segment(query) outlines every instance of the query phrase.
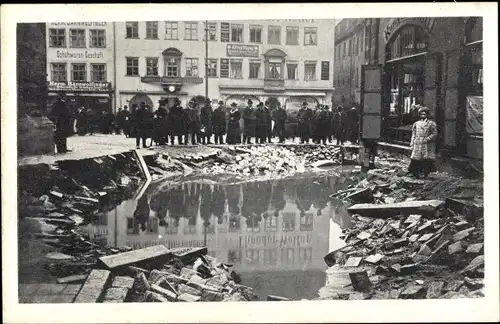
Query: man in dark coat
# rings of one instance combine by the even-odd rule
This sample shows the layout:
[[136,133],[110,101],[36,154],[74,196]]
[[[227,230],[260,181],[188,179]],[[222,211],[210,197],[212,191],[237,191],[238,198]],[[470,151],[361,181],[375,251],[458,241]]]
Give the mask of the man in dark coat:
[[196,138],[199,133],[200,127],[200,118],[195,108],[196,104],[194,101],[190,101],[187,107],[184,111],[185,138],[185,145],[187,145],[190,137],[192,146],[197,144]]
[[328,107],[327,111],[328,111],[329,118],[328,137],[328,142],[331,144],[333,144],[334,129],[334,119],[335,115],[334,108],[332,107]]
[[247,104],[249,105],[243,110],[242,116],[244,124],[243,137],[243,143],[246,144],[252,144],[251,142],[251,138],[255,136],[255,124],[256,120],[254,108],[252,107],[253,103],[252,100],[248,100]]
[[241,135],[240,124],[241,114],[237,108],[237,104],[233,102],[231,105],[231,109],[229,113],[229,118],[227,136],[226,140],[227,144],[240,144],[241,142]]
[[144,102],[142,102],[139,108],[135,111],[134,118],[135,130],[136,146],[139,150],[140,146],[140,141],[142,140],[143,149],[147,147],[146,140],[151,133],[152,125],[152,115],[148,108]]
[[72,118],[71,113],[67,105],[62,96],[59,97],[56,103],[55,103],[49,116],[51,120],[55,125],[54,141],[57,149],[57,153],[65,153],[71,150],[67,150],[67,137],[73,133],[71,122]]
[[[272,129],[272,111],[268,101],[267,100],[264,106],[264,113],[266,121],[266,129],[267,139],[268,143],[272,143],[273,134]],[[274,106],[273,109],[275,108]]]
[[267,133],[267,123],[266,116],[263,103],[261,101],[257,106],[257,108],[255,112],[255,131],[256,143],[264,144],[266,143]]
[[337,140],[337,145],[343,145],[345,141],[346,133],[345,126],[346,128],[346,116],[343,111],[343,107],[339,106],[338,108],[337,106],[337,113],[336,113],[334,118],[335,136]]
[[359,116],[357,108],[355,104],[347,113],[348,127],[348,139],[351,143],[355,144],[358,142],[359,128],[358,116]]
[[156,145],[164,145],[168,143],[168,137],[166,133],[166,126],[167,112],[163,105],[160,105],[158,109],[155,112],[153,118],[153,139],[156,143]]
[[123,121],[123,131],[125,135],[127,138],[130,137],[130,116],[131,118],[130,112],[127,105],[124,105],[123,112],[122,111]]
[[223,137],[226,133],[226,119],[225,117],[226,113],[223,100],[218,102],[218,107],[216,108],[212,114],[212,122],[214,137],[215,144],[224,144],[223,141]]
[[209,98],[208,97],[205,101],[205,105],[201,108],[200,113],[200,121],[201,125],[200,130],[200,136],[202,144],[212,144],[210,140],[212,135],[212,126],[213,128],[212,121],[212,109],[211,102]]
[[311,125],[312,115],[313,115],[312,111],[309,107],[308,109],[308,104],[307,102],[303,102],[302,107],[299,111],[297,116],[298,122],[298,135],[300,138],[301,144],[308,143],[309,143],[310,138],[311,134]]
[[121,107],[116,114],[116,115],[114,123],[114,127],[115,133],[116,135],[120,135],[123,128],[124,122],[124,110]]
[[277,108],[273,113],[273,119],[275,123],[274,126],[274,133],[278,136],[280,144],[285,142],[285,125],[287,116],[286,114],[286,110],[282,107],[280,103],[278,103]]
[[76,127],[78,135],[82,136],[86,135],[87,131],[88,131],[87,122],[87,116],[85,110],[84,106],[80,107],[77,113],[76,123]]
[[327,109],[324,105],[319,105],[314,117],[315,140],[319,144],[325,144],[328,136],[328,132],[330,121],[329,115]]
[[170,134],[170,141],[173,146],[176,135],[178,140],[178,144],[181,145],[183,144],[182,138],[185,134],[185,129],[184,110],[181,106],[181,101],[177,98],[175,98],[174,106],[171,107],[167,117],[167,127]]
[[100,115],[100,124],[101,132],[104,134],[111,134],[113,125],[114,118],[113,114],[107,111],[108,110],[103,110]]

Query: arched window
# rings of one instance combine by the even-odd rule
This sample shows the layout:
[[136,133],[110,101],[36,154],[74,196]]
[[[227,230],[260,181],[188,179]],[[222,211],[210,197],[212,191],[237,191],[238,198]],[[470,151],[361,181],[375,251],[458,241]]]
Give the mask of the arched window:
[[162,54],[164,58],[164,76],[171,77],[180,77],[181,75],[181,60],[182,52],[175,48],[169,48],[164,51],[163,52]]
[[406,25],[399,30],[391,39],[387,44],[386,51],[386,59],[387,61],[414,55],[428,51],[427,50],[428,40],[428,36],[425,30],[419,26],[413,25]]
[[267,79],[280,80],[284,79],[284,63],[286,55],[282,50],[278,49],[272,49],[264,54],[265,60],[265,68],[266,66],[265,74],[265,78]]

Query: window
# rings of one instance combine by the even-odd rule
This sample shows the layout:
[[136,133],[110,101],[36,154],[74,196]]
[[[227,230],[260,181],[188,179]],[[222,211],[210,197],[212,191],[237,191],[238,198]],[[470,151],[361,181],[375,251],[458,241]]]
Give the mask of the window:
[[312,248],[304,248],[300,247],[298,253],[299,251],[299,261],[304,264],[310,264],[312,261]]
[[170,40],[177,40],[178,38],[178,22],[167,22],[169,21],[165,22],[165,30],[166,32],[165,39]]
[[83,29],[70,29],[70,47],[78,48],[82,48],[86,47],[85,34],[85,30]]
[[86,64],[84,63],[74,63],[76,64],[72,64],[72,71],[71,76],[72,74],[72,78],[71,80],[75,82],[83,82],[87,81],[86,68]]
[[185,32],[184,39],[187,40],[197,40],[198,36],[198,23],[196,22],[185,22]]
[[268,63],[268,78],[271,79],[281,79],[281,67],[282,63],[283,62],[279,61],[270,60]]
[[307,61],[305,62],[304,77],[305,81],[312,81],[316,80],[316,62],[307,62]]
[[311,213],[306,213],[305,215],[300,217],[300,231],[312,231],[313,229],[313,217]]
[[241,79],[243,78],[242,69],[242,60],[230,60],[230,78],[235,79]]
[[99,30],[90,30],[90,47],[99,48],[107,47],[106,46],[106,35],[105,30],[101,29],[97,29]]
[[131,38],[135,39],[139,38],[138,33],[138,22],[126,22],[126,38]]
[[262,43],[262,26],[260,25],[250,25],[249,29],[250,33],[250,42],[253,43]]
[[158,76],[158,58],[146,57],[146,75],[149,76]]
[[149,39],[158,39],[158,23],[157,21],[153,21],[151,22],[146,22],[146,38]]
[[272,44],[279,45],[281,44],[281,27],[279,26],[269,26],[268,31],[268,44]]
[[168,77],[179,77],[180,75],[180,57],[165,57],[165,61],[166,75]]
[[227,259],[229,263],[237,264],[242,262],[242,254],[240,250],[229,250],[228,253]]
[[234,42],[243,42],[243,24],[231,24],[231,41]]
[[398,35],[389,42],[387,46],[387,60],[399,58],[413,55],[427,51],[427,41],[428,39],[425,31],[421,28],[417,26],[411,25],[404,27],[400,30]]
[[304,45],[317,45],[317,28],[315,27],[305,27],[304,30]]
[[275,265],[277,262],[277,250],[275,249],[268,249],[264,250],[264,264],[266,264]]
[[186,76],[189,77],[197,77],[198,75],[198,59],[196,58],[187,58],[185,59],[186,65]]
[[[216,41],[217,29],[217,23],[215,22],[209,22],[207,27],[206,22],[205,25],[205,29],[209,29],[208,30],[208,40],[211,41]],[[204,39],[206,39],[206,30],[205,31],[205,35]]]
[[221,22],[221,42],[229,42],[230,40],[230,24],[226,22]]
[[287,63],[287,79],[292,80],[297,80],[298,78],[298,64],[296,63]]
[[66,82],[67,80],[67,67],[66,63],[52,63],[51,66],[51,80],[55,82]]
[[286,27],[286,45],[299,45],[299,28],[297,27]]
[[129,76],[138,76],[139,74],[139,58],[135,57],[128,57],[130,58],[126,58],[126,68],[127,66],[126,75]]
[[104,82],[107,80],[106,69],[106,64],[91,64],[91,81],[96,82]]
[[217,76],[217,59],[208,59],[208,63],[207,61],[208,66],[207,67],[208,77],[212,77],[216,78]]
[[277,221],[276,217],[269,217],[265,219],[264,226],[264,231],[269,232],[276,232],[277,230]]
[[282,230],[286,232],[293,231],[295,230],[295,213],[283,213],[282,226]]
[[260,76],[260,69],[261,63],[259,62],[254,62],[250,61],[249,66],[249,79],[258,79]]
[[66,36],[65,29],[50,29],[49,31],[50,47],[66,47]]

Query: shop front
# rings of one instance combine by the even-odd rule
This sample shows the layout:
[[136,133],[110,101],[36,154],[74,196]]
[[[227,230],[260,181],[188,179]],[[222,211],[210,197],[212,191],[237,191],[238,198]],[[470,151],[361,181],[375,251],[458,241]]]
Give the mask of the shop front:
[[110,82],[58,82],[48,81],[48,108],[50,109],[57,100],[59,94],[63,96],[69,107],[70,111],[75,112],[81,107],[90,108],[97,112],[107,111],[111,114],[112,110],[112,96],[113,90]]

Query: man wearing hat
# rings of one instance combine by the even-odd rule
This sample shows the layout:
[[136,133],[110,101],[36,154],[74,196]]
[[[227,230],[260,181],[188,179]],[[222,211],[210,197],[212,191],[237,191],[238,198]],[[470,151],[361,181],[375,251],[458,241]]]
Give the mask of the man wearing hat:
[[226,142],[228,144],[240,144],[241,142],[241,135],[240,124],[241,114],[237,108],[237,104],[233,102],[231,105],[231,109],[229,113],[229,118],[227,135]]
[[176,136],[178,140],[178,146],[183,144],[182,138],[185,132],[184,117],[184,111],[178,98],[174,98],[174,105],[171,107],[167,117],[166,127],[168,128],[168,132],[170,135],[170,141],[171,145],[174,145],[174,140]]
[[255,137],[255,123],[256,121],[255,112],[252,106],[253,104],[252,100],[249,99],[247,102],[248,106],[243,110],[242,117],[244,122],[243,139],[243,143],[246,144],[252,144],[251,141],[251,137]]
[[346,129],[347,119],[342,106],[338,106],[337,108],[337,112],[334,116],[334,122],[335,136],[337,140],[337,145],[344,145],[344,143],[346,139]]
[[[268,143],[272,143],[273,132],[272,131],[273,122],[272,117],[272,111],[268,101],[266,101],[266,103],[263,108],[266,121],[266,126],[267,141]],[[279,104],[279,102],[276,103]]]
[[308,103],[303,101],[302,106],[297,115],[298,123],[298,127],[297,131],[300,138],[300,140],[301,144],[308,143],[309,143],[310,138],[311,134],[311,122],[313,114],[311,109],[308,107]]
[[212,121],[212,109],[211,102],[209,98],[208,97],[205,101],[205,105],[201,108],[200,113],[200,121],[201,125],[200,130],[200,137],[202,144],[212,144],[210,140],[212,135],[213,128]]
[[57,101],[54,105],[50,113],[49,117],[55,125],[54,140],[56,147],[58,153],[65,153],[71,150],[67,150],[67,137],[73,133],[72,124],[71,126],[72,115],[62,95],[59,95]]
[[256,109],[255,114],[256,122],[255,129],[256,143],[264,144],[266,143],[267,133],[267,124],[266,115],[264,110],[264,106],[262,102],[259,102]]
[[185,140],[184,145],[187,145],[190,137],[191,144],[196,146],[197,142],[197,135],[199,134],[200,126],[200,118],[195,108],[197,103],[192,99],[188,104],[187,108],[184,110]]
[[213,111],[212,116],[212,122],[214,137],[215,144],[223,144],[223,135],[225,135],[226,131],[226,114],[223,100],[218,102],[218,107]]
[[136,112],[135,121],[136,132],[135,136],[136,140],[136,146],[139,150],[141,139],[143,148],[148,147],[146,143],[146,139],[151,135],[153,119],[152,121],[153,116],[144,102],[142,102]]
[[273,119],[275,123],[274,126],[274,133],[278,136],[280,144],[285,142],[285,125],[287,116],[286,111],[281,105],[278,101],[277,108],[273,113]]
[[427,107],[417,106],[420,120],[415,122],[412,127],[411,147],[412,149],[411,160],[408,171],[413,175],[419,178],[424,178],[435,169],[434,165],[437,133],[437,127],[435,122],[428,119],[430,110]]

